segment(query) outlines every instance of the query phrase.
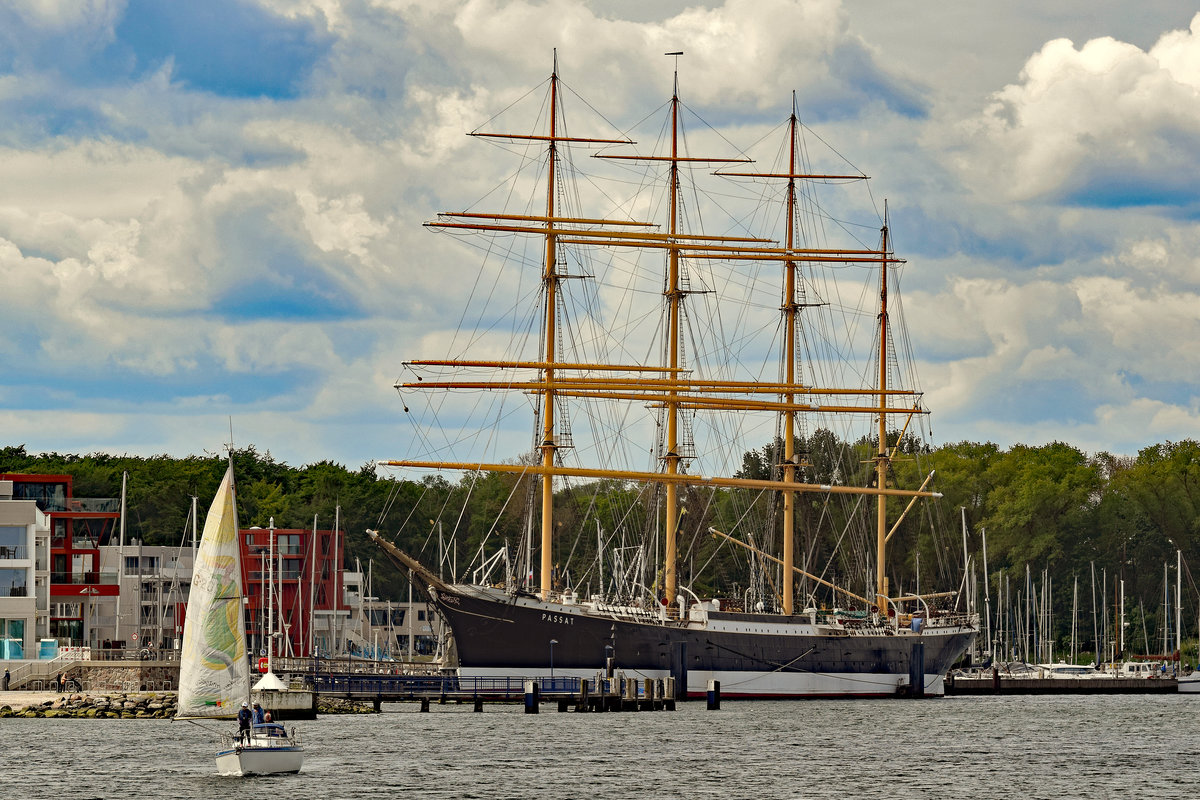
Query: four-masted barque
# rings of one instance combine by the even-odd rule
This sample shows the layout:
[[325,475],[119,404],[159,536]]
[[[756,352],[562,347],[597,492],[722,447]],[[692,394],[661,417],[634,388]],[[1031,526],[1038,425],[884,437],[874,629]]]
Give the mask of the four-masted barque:
[[[675,677],[678,694],[703,695],[709,680],[720,680],[725,696],[768,697],[939,695],[945,675],[978,634],[978,616],[954,605],[956,592],[923,595],[889,592],[887,542],[914,504],[937,496],[925,483],[916,489],[894,486],[896,448],[913,420],[924,414],[918,390],[891,385],[897,357],[890,351],[889,272],[902,262],[892,252],[885,215],[878,246],[849,249],[802,247],[797,240],[804,185],[863,181],[864,174],[822,174],[805,168],[794,104],[778,168],[755,172],[744,154],[712,159],[687,153],[677,75],[657,153],[636,154],[629,139],[578,137],[566,134],[557,62],[549,80],[544,127],[532,134],[472,133],[508,146],[538,146],[544,178],[544,213],[445,212],[427,226],[448,232],[488,234],[536,243],[541,277],[526,359],[425,359],[405,363],[417,378],[396,383],[400,392],[487,391],[531,398],[536,424],[533,454],[516,463],[408,459],[380,463],[408,469],[502,472],[529,478],[540,501],[540,574],[535,577],[532,545],[527,542],[521,571],[505,562],[506,576],[495,582],[478,569],[471,583],[443,579],[373,531],[370,536],[400,565],[411,570],[451,628],[461,676],[593,675],[607,662],[636,677]],[[803,313],[811,307],[802,270],[823,267],[872,269],[877,284],[876,325],[868,377],[855,386],[820,385],[803,377]],[[603,573],[608,547],[598,533],[598,594],[564,583],[565,569],[555,565],[555,488],[569,482],[651,490],[639,500],[654,532],[653,544]],[[702,599],[680,580],[680,534],[687,512],[680,498],[686,492],[771,497],[770,532],[755,537],[704,526],[724,546],[740,545],[771,589],[728,599]],[[797,506],[804,498],[838,498],[874,508],[873,574],[864,585],[816,573],[807,552],[797,558]],[[712,180],[766,186],[780,207],[773,232],[759,233],[745,220],[728,234],[711,235],[690,226],[704,209],[684,181],[698,170]],[[826,415],[868,421],[869,469],[810,483],[801,428]],[[613,201],[607,191],[564,191],[572,151],[583,149],[634,176],[623,183],[645,189],[650,171],[660,178],[650,200]],[[730,466],[743,435],[764,418],[779,446],[770,475],[749,475]],[[764,267],[780,269],[773,309],[749,299]],[[632,439],[642,456],[642,467],[616,468],[615,440]],[[567,279],[599,284],[588,303],[568,303],[564,298]],[[743,335],[756,311],[770,311],[768,340]],[[582,198],[608,200],[618,211],[603,217],[576,210]],[[617,300],[652,297],[655,310],[613,312]],[[747,370],[732,366],[739,349],[774,365]],[[708,423],[712,434],[702,445],[695,432],[701,420],[732,420]],[[651,289],[631,290],[634,273],[653,282]],[[700,323],[697,310],[717,309],[715,322]],[[705,269],[726,264],[729,277],[719,280]],[[727,469],[724,476],[700,473],[709,462]],[[658,223],[635,219],[658,204]],[[574,320],[586,334],[564,332],[565,320]],[[609,407],[622,409],[611,423],[599,421]],[[585,422],[571,426],[570,409],[580,409]],[[717,338],[716,347],[697,343],[700,333]],[[778,557],[765,552],[766,541],[778,541]],[[579,446],[581,426],[593,443]]]

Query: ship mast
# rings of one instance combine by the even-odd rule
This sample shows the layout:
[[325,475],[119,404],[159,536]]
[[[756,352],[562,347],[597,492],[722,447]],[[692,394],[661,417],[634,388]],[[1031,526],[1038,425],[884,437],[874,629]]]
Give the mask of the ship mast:
[[[878,454],[876,460],[876,484],[879,489],[885,489],[890,460],[887,443],[887,362],[888,354],[887,343],[889,334],[887,304],[888,234],[887,216],[885,207],[885,222],[881,232],[880,257],[879,364]],[[887,495],[880,493],[877,497],[877,515],[876,524],[877,546],[876,585],[877,604],[881,612],[886,613],[888,600],[888,579],[886,575],[886,544],[887,534],[886,517]]]
[[558,282],[556,267],[557,236],[554,231],[557,146],[557,54],[555,50],[553,68],[550,80],[550,112],[547,173],[546,244],[543,281],[546,295],[545,332],[545,368],[542,372],[545,387],[543,395],[543,423],[541,444],[542,464],[546,471],[542,476],[541,543],[541,563],[540,576],[541,598],[548,601],[552,582],[553,488],[554,477],[552,472],[557,446],[554,423],[555,398],[554,385],[554,364],[556,353],[556,309]]
[[[795,367],[795,337],[798,307],[796,301],[796,262],[790,260],[784,263],[786,270],[784,304],[785,329],[784,334],[784,361],[785,383],[790,387],[784,397],[787,404],[793,403],[796,395],[789,389],[796,382]],[[791,491],[783,491],[783,613],[790,616],[793,612],[794,592],[794,552],[795,548],[794,521],[795,494]],[[795,95],[793,91],[792,112],[789,119],[789,147],[785,247],[790,250],[793,246],[795,219],[796,126],[797,120]],[[795,412],[789,408],[784,413],[784,482],[791,483],[795,481]]]
[[[678,585],[677,566],[677,537],[679,522],[678,494],[681,454],[679,431],[679,412],[683,406],[679,377],[683,371],[680,326],[682,304],[686,291],[681,282],[681,251],[698,248],[716,252],[718,257],[760,240],[728,237],[690,236],[680,234],[678,217],[680,176],[679,167],[681,163],[745,163],[749,158],[715,158],[682,156],[679,151],[680,111],[678,72],[678,57],[683,55],[682,50],[664,54],[676,60],[670,109],[671,140],[669,156],[633,156],[598,154],[600,158],[622,159],[646,162],[668,162],[668,224],[664,246],[668,250],[666,283],[664,293],[667,305],[665,371],[669,379],[662,401],[666,420],[666,434],[664,460],[664,544],[663,593],[669,606],[675,603]],[[697,239],[732,244],[699,245],[693,242]],[[655,246],[650,243],[638,243],[644,246]]]
[[[678,486],[669,481],[665,487],[664,590],[668,605],[675,604],[677,590],[677,538],[678,516],[677,512]],[[680,364],[679,339],[679,315],[682,298],[679,279],[679,249],[671,248],[668,255],[668,278],[666,292],[668,307],[668,367],[672,370],[671,375],[676,376]],[[669,170],[669,212],[668,235],[673,242],[678,228],[678,195],[679,179],[678,156],[678,58],[682,51],[672,54],[676,62],[671,103],[671,154]],[[665,459],[666,473],[669,477],[679,473],[678,422],[679,398],[673,385],[666,400],[667,436]]]
[[[557,215],[556,198],[558,175],[558,143],[573,143],[607,145],[633,143],[627,139],[582,138],[560,135],[558,131],[559,99],[559,81],[556,49],[549,84],[549,135],[526,135],[474,132],[473,136],[514,141],[545,141],[547,156],[546,211],[544,217],[514,214],[465,213],[443,215],[447,217],[474,220],[467,222],[449,222],[444,219],[426,225],[439,228],[458,228],[497,232],[540,232],[545,239],[542,281],[546,304],[543,331],[544,344],[543,361],[535,364],[540,373],[539,392],[542,397],[542,422],[538,447],[541,453],[541,537],[540,596],[547,601],[552,590],[553,498],[556,455],[562,444],[556,433],[556,359],[558,342],[557,315],[560,275],[557,269],[558,235],[565,230],[575,235],[587,235],[594,232],[575,229],[581,225],[622,226],[646,226],[633,221],[576,218]],[[484,362],[449,361],[441,362],[445,366],[485,366]],[[606,231],[605,236],[622,236],[620,232]]]
[[[797,142],[799,122],[794,91],[791,112],[788,121],[788,165],[785,173],[747,173],[721,172],[717,174],[731,177],[782,178],[787,180],[786,196],[785,269],[783,300],[784,332],[781,358],[784,370],[782,413],[783,419],[783,485],[788,488],[796,484],[797,461],[795,447],[797,391],[803,389],[797,382],[796,367],[796,333],[801,305],[797,299],[799,261],[858,260],[864,254],[846,250],[844,256],[833,255],[836,251],[798,251],[795,246],[796,208],[796,183],[797,179],[850,180],[866,180],[865,175],[821,175],[798,172],[797,155]],[[782,488],[783,519],[782,524],[782,605],[784,615],[794,614],[795,565],[795,489]],[[888,395],[881,391],[878,403],[886,407]]]

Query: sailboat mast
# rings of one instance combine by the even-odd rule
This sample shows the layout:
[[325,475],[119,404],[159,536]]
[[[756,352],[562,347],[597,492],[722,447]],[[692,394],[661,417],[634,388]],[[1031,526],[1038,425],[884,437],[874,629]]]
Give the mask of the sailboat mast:
[[[668,365],[672,379],[677,378],[680,364],[679,330],[681,294],[679,276],[679,249],[672,246],[668,252],[668,278],[665,292],[668,306]],[[677,588],[676,544],[678,518],[677,509],[678,487],[671,481],[665,486],[665,539],[664,578],[665,594],[668,605],[675,603]],[[679,108],[678,85],[678,72],[676,68],[671,103],[671,157],[669,163],[669,208],[668,241],[674,242],[677,234],[678,170],[678,114]],[[666,474],[670,476],[678,473],[679,460],[678,435],[678,421],[679,399],[676,385],[673,381],[665,402],[667,433],[665,460]]]
[[1177,576],[1175,600],[1175,669],[1177,675],[1181,675],[1180,664],[1182,654],[1181,649],[1182,614],[1181,595],[1181,550],[1177,550]]
[[[878,489],[885,489],[889,462],[887,444],[887,364],[888,320],[887,305],[888,227],[885,215],[885,223],[881,231],[879,358],[879,370],[878,455],[876,461],[876,485]],[[886,514],[887,496],[880,493],[877,497],[877,534],[876,601],[880,611],[886,613],[888,602],[888,579],[886,575]]]
[[[785,262],[784,329],[784,363],[785,383],[790,389],[795,383],[795,339],[797,310],[796,295],[796,262],[789,260]],[[783,493],[783,614],[793,614],[794,592],[794,512],[795,492],[786,489]],[[793,106],[789,121],[789,154],[787,196],[785,246],[789,252],[794,247],[796,150],[797,121],[795,93],[793,91]],[[784,449],[783,458],[785,483],[795,482],[795,412],[789,407],[784,414]],[[795,403],[795,394],[789,390],[785,395],[785,403]]]
[[557,56],[555,51],[553,70],[550,81],[550,126],[548,152],[546,222],[546,247],[544,269],[544,277],[546,296],[545,323],[545,367],[543,374],[545,385],[543,396],[543,423],[541,448],[542,464],[546,471],[542,475],[541,542],[541,566],[540,583],[542,600],[548,600],[552,587],[553,487],[554,476],[552,472],[557,447],[554,435],[555,413],[554,364],[556,352],[556,310],[558,279],[556,268],[557,237],[554,232],[556,171],[557,101],[558,78],[557,73]]

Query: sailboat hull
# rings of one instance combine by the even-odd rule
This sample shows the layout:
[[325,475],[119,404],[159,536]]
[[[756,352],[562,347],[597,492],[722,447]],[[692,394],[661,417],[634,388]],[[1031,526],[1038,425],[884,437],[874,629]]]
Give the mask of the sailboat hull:
[[245,747],[218,752],[216,759],[218,773],[222,775],[257,775],[298,773],[302,766],[303,754],[299,748],[265,748]]
[[841,623],[817,624],[812,617],[722,612],[705,608],[692,609],[686,620],[668,620],[655,613],[631,608],[616,610],[593,604],[559,604],[482,587],[456,585],[430,594],[453,630],[461,677],[562,675],[594,676],[612,655],[616,667],[631,676],[656,678],[674,675],[690,696],[703,696],[710,680],[720,680],[724,697],[868,697],[914,693],[914,680],[921,680],[920,694],[940,695],[945,674],[970,645],[978,631],[970,619],[931,621],[920,632],[885,624],[869,627]]
[[230,742],[216,754],[216,764],[220,775],[261,775],[298,773],[302,767],[303,749],[295,733],[288,735],[283,726],[271,723],[254,726],[248,740],[242,740],[235,744]]

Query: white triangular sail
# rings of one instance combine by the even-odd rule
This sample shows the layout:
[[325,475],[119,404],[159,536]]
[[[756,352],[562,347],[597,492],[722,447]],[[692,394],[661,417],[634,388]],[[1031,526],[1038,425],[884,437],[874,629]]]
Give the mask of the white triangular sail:
[[240,703],[248,698],[249,671],[243,622],[242,581],[232,464],[220,485],[208,514],[196,558],[185,620],[176,718],[230,718],[236,716]]

